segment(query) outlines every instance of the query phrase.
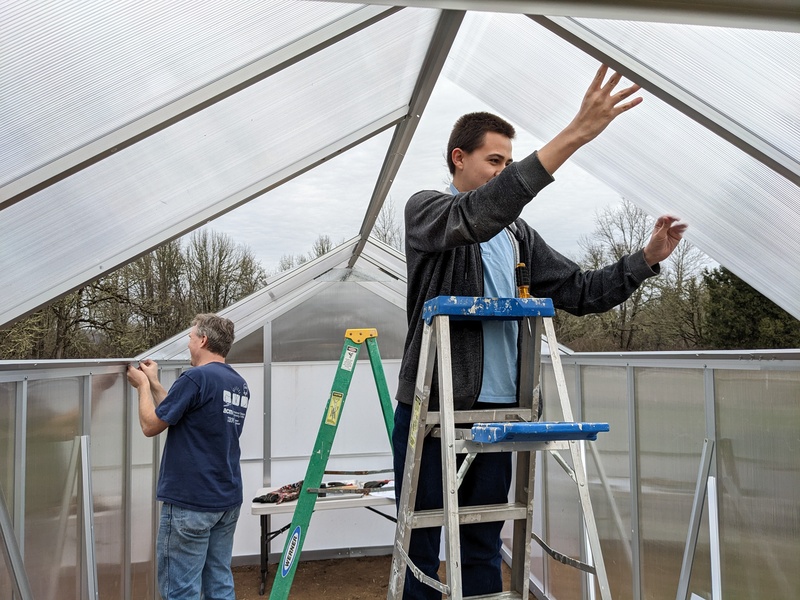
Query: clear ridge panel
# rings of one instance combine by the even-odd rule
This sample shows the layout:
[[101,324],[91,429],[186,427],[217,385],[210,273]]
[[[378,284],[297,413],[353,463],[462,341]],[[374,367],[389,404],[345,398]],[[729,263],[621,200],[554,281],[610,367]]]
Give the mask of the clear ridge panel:
[[[545,460],[545,472],[546,494],[545,498],[546,528],[544,539],[550,547],[568,556],[581,559],[581,548],[582,520],[577,486],[551,455],[547,452]],[[581,571],[565,565],[547,556],[546,565],[547,592],[557,598],[581,598],[582,580]],[[564,421],[552,365],[543,363],[542,373],[544,402],[542,421]],[[571,407],[576,420],[580,419],[575,392],[575,367],[564,365],[564,373]],[[558,451],[568,464],[572,465],[569,450]]]
[[[357,131],[367,131],[407,106],[438,17],[438,11],[404,10],[151,137],[4,210],[0,226],[0,283],[17,291],[14,301],[22,303],[46,292],[58,293],[94,273],[98,274],[192,227],[204,223],[214,211],[223,212],[233,206],[224,204],[226,198],[258,182],[282,180],[303,162],[329,145],[334,145]],[[59,247],[57,255],[45,250],[39,241],[47,239],[47,248]],[[269,235],[269,224],[265,222],[264,235]]]
[[223,3],[198,3],[187,0],[166,0],[159,2],[105,2],[94,0],[79,3],[62,0],[46,3],[23,0],[2,3],[0,13],[3,35],[0,44],[1,55],[0,100],[4,123],[0,137],[0,182],[5,183],[51,161],[280,48],[359,8],[355,5],[318,2],[230,0]]
[[124,587],[124,545],[127,539],[125,531],[125,516],[127,508],[124,495],[125,486],[124,473],[127,457],[125,451],[125,398],[128,387],[126,376],[122,373],[91,375],[91,448],[95,549],[97,564],[98,594],[103,598],[123,600]]
[[581,366],[583,421],[609,423],[609,432],[598,434],[597,440],[585,443],[585,462],[591,497],[612,597],[618,600],[631,600],[632,596],[632,546],[630,458],[627,387],[627,372],[625,367],[611,367]]
[[[706,431],[704,403],[704,375],[701,369],[636,368],[634,373],[640,494],[639,502],[642,578],[645,597],[654,600],[670,600],[676,596]],[[710,593],[709,535],[707,528],[700,531],[693,569],[695,590],[697,594]]]
[[800,451],[798,399],[800,395],[800,372],[767,370],[715,370],[715,398],[718,431],[717,460],[722,572],[722,590],[725,597],[735,600],[754,598],[794,598],[800,588],[800,554],[797,550],[800,537]]
[[[401,358],[407,329],[407,320],[404,310],[372,293],[356,282],[342,282],[331,285],[272,321],[272,362],[323,361],[338,361],[341,355],[346,330],[358,328],[376,328],[378,332],[378,346],[382,359]],[[362,347],[361,357],[366,358],[366,348]]]
[[[80,404],[83,397],[83,377],[29,381],[26,432],[24,561],[33,598],[57,598],[61,581],[75,581],[79,566],[81,531],[78,515],[80,492]],[[65,598],[72,598],[73,589],[69,589]]]
[[[786,248],[795,248],[800,237],[800,191],[797,186],[654,96],[642,90],[643,103],[615,120],[598,138],[574,155],[573,162],[654,216],[670,212],[690,223],[687,239],[795,316],[800,316],[800,267]],[[526,17],[518,15],[479,15],[470,15],[458,38],[444,74],[458,85],[492,106],[494,110],[541,140],[549,140],[571,121],[600,63]],[[778,129],[787,114],[797,128],[797,90],[785,89],[787,83],[771,76],[787,65],[786,59],[777,64],[766,62],[759,65],[769,83],[756,97],[774,98],[784,105],[770,121]],[[671,61],[681,39],[675,39],[672,46],[662,49],[661,61]],[[734,73],[725,77],[746,87],[751,84]],[[699,60],[707,60],[706,55],[722,51],[712,45]],[[534,149],[517,149],[518,159]],[[546,202],[548,190],[544,190],[536,201]],[[734,95],[729,102],[745,102],[744,97]],[[638,59],[637,48],[627,49]],[[791,128],[780,139],[791,137]],[[718,56],[711,64],[723,64]],[[745,105],[736,114],[748,112]],[[513,58],[498,61],[497,56]]]

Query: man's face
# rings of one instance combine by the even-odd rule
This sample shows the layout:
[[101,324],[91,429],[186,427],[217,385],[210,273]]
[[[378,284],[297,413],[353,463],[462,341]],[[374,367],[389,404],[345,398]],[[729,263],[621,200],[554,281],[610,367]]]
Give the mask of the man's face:
[[453,150],[453,162],[455,166],[454,184],[460,192],[464,192],[474,190],[495,177],[512,162],[512,144],[510,138],[495,132],[486,132],[483,144],[471,153],[467,153],[458,148]]
[[192,366],[195,366],[199,356],[199,353],[205,339],[205,336],[198,336],[196,326],[193,326],[189,333],[189,337],[188,348],[190,352],[191,362]]

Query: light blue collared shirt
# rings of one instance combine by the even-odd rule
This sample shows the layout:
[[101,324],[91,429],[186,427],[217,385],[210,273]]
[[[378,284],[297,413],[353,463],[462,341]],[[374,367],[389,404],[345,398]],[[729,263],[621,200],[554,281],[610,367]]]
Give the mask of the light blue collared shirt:
[[[512,403],[516,402],[517,372],[517,349],[518,323],[514,321],[499,320],[497,321],[483,321],[483,349],[484,355],[482,385],[478,401],[492,403]],[[491,239],[480,244],[484,278],[484,297],[515,297],[516,293],[515,270],[516,266],[516,254],[511,232],[506,228]],[[459,193],[452,183],[449,191],[454,195]]]

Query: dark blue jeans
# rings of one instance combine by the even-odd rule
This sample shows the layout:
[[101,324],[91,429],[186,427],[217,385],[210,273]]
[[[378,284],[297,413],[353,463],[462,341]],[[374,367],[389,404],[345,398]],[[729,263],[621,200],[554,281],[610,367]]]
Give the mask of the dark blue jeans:
[[[501,545],[500,533],[503,522],[489,522],[460,526],[462,580],[463,596],[470,596],[502,592]],[[470,467],[458,493],[459,506],[466,506],[507,502],[512,473],[510,453],[484,453],[478,455]],[[428,436],[424,439],[415,510],[442,508],[441,439]],[[414,564],[427,575],[438,580],[441,527],[415,529],[411,536],[409,555]],[[399,499],[401,492],[412,406],[398,403],[395,413],[393,437],[394,466],[396,493]],[[403,600],[441,600],[441,594],[434,589],[421,583],[407,570],[404,588]],[[501,405],[476,403],[475,408],[495,408]],[[458,464],[464,459],[460,454]]]
[[241,507],[222,512],[200,512],[163,502],[157,541],[157,556],[159,589],[162,600],[197,600],[202,597],[206,600],[234,600],[235,596],[231,562],[234,534]]

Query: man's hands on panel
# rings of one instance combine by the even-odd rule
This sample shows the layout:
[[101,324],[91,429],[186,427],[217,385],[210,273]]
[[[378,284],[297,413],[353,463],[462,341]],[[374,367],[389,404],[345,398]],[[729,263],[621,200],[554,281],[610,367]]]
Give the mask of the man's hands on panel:
[[146,374],[141,369],[129,364],[127,370],[127,379],[131,386],[138,389],[142,386],[146,386],[149,387],[149,382]]
[[595,138],[620,114],[641,103],[642,98],[638,97],[626,102],[622,102],[639,90],[640,86],[635,84],[614,93],[614,89],[622,79],[622,75],[615,72],[603,83],[608,70],[608,66],[602,65],[598,70],[583,99],[578,112],[566,129],[572,129],[582,144],[587,143]]
[[552,175],[578,149],[598,136],[617,116],[641,103],[642,97],[626,100],[641,87],[635,84],[618,91],[614,91],[622,78],[621,74],[613,73],[604,84],[608,66],[602,65],[598,70],[582,100],[578,113],[564,129],[538,151],[538,157],[542,166]]
[[127,371],[127,377],[129,382],[133,387],[138,389],[142,385],[147,385],[151,386],[155,383],[158,383],[158,364],[154,361],[150,359],[140,360],[138,368],[129,364]]
[[678,217],[671,215],[661,215],[656,222],[650,240],[644,249],[644,256],[646,263],[652,267],[670,256],[682,238],[688,226],[686,223],[680,223]]

